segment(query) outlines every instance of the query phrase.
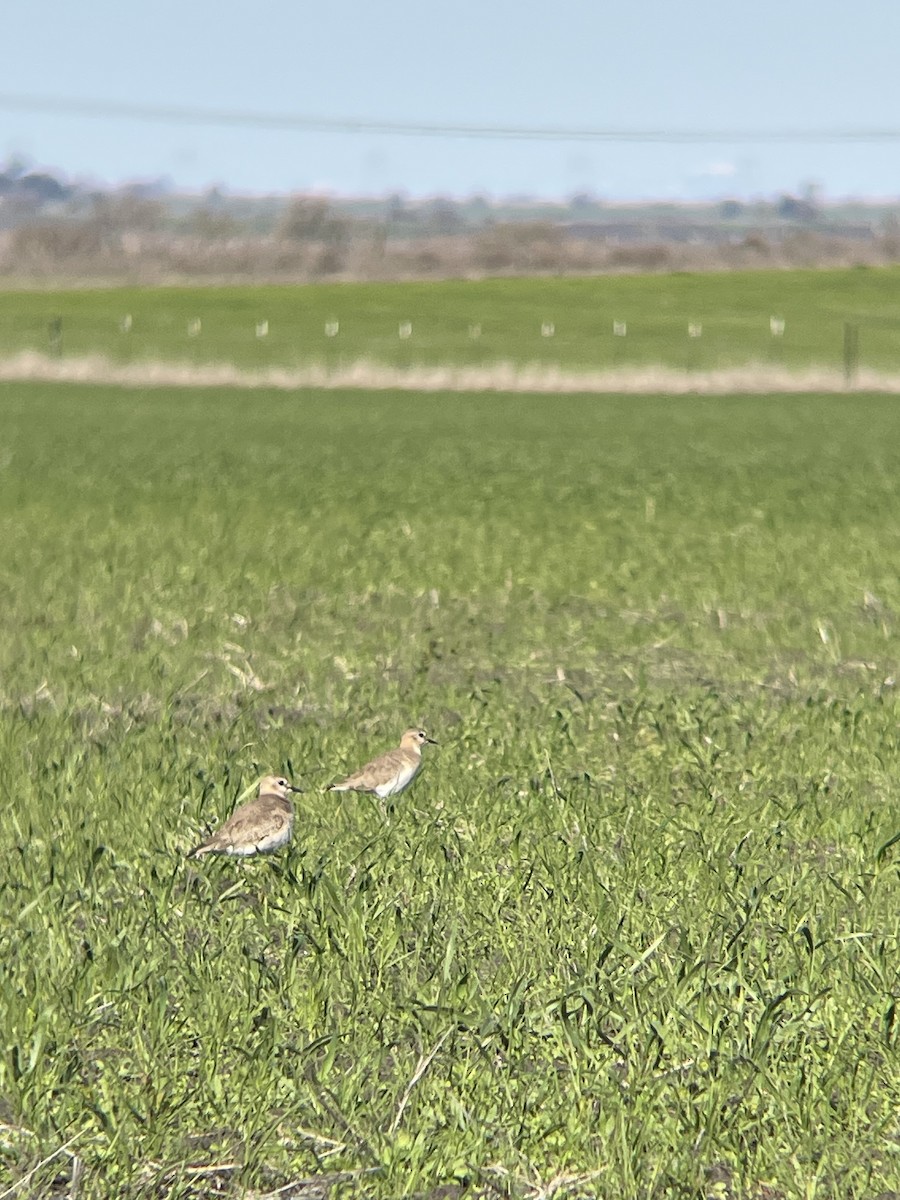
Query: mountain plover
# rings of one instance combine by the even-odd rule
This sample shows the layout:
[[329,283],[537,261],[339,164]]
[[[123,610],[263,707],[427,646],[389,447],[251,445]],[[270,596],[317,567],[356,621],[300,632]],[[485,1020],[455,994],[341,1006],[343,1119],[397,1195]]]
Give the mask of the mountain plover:
[[292,832],[294,812],[288,793],[301,791],[282,776],[268,775],[260,782],[257,797],[238,808],[219,830],[205,841],[189,852],[188,857],[199,857],[205,854],[224,854],[243,857],[276,851],[288,843]]
[[383,799],[399,794],[410,785],[422,767],[421,747],[425,744],[437,744],[424,730],[412,728],[405,731],[397,748],[390,750],[367,763],[359,770],[331,786],[330,791],[356,791],[372,793]]

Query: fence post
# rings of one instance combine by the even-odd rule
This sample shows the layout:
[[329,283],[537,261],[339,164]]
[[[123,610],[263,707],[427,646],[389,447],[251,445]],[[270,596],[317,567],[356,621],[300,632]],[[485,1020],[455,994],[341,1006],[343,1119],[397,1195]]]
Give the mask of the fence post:
[[844,326],[843,353],[844,369],[844,381],[846,389],[852,388],[856,381],[859,363],[859,329],[858,325],[845,321]]
[[60,357],[62,352],[62,316],[56,316],[49,321],[48,328],[49,351],[53,357]]

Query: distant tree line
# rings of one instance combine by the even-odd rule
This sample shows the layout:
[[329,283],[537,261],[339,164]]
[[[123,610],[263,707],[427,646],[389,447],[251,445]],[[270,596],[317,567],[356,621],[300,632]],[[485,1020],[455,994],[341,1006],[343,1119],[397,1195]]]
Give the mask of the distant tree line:
[[316,195],[252,198],[226,195],[215,189],[194,197],[149,184],[106,192],[70,185],[13,161],[0,170],[0,275],[38,279],[78,277],[150,282],[184,278],[302,280],[326,278],[416,278],[489,274],[747,269],[754,266],[872,265],[900,260],[900,208],[835,210],[823,205],[814,187],[764,203],[730,199],[707,205],[668,204],[614,205],[584,192],[556,204],[521,198],[493,202],[484,197],[411,199],[398,193],[387,197],[338,200]]

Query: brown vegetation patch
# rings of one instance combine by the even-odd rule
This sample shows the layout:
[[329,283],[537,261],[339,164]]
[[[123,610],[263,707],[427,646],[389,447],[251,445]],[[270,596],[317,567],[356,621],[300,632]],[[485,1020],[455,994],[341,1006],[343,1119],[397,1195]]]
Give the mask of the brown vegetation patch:
[[[849,390],[842,370],[819,366],[796,370],[758,363],[744,366],[686,372],[666,365],[578,370],[551,365],[499,362],[477,366],[414,366],[399,368],[363,358],[334,368],[315,362],[294,366],[247,370],[224,362],[201,365],[161,361],[117,363],[101,355],[56,358],[30,350],[0,358],[0,382],[51,382],[134,388],[211,388],[298,390],[395,390],[421,392],[524,392],[550,394],[706,394],[837,393]],[[895,394],[900,392],[900,375],[860,368],[852,390]]]

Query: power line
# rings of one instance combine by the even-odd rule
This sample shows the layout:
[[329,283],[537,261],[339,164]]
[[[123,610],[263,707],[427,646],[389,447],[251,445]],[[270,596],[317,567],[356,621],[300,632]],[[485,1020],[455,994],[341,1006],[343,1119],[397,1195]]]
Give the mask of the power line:
[[671,129],[547,127],[384,121],[366,119],[214,109],[187,106],[149,105],[97,99],[70,99],[0,93],[0,110],[93,118],[189,125],[227,126],[317,133],[374,134],[432,138],[694,144],[777,143],[880,143],[900,141],[900,129],[885,128],[855,129]]

